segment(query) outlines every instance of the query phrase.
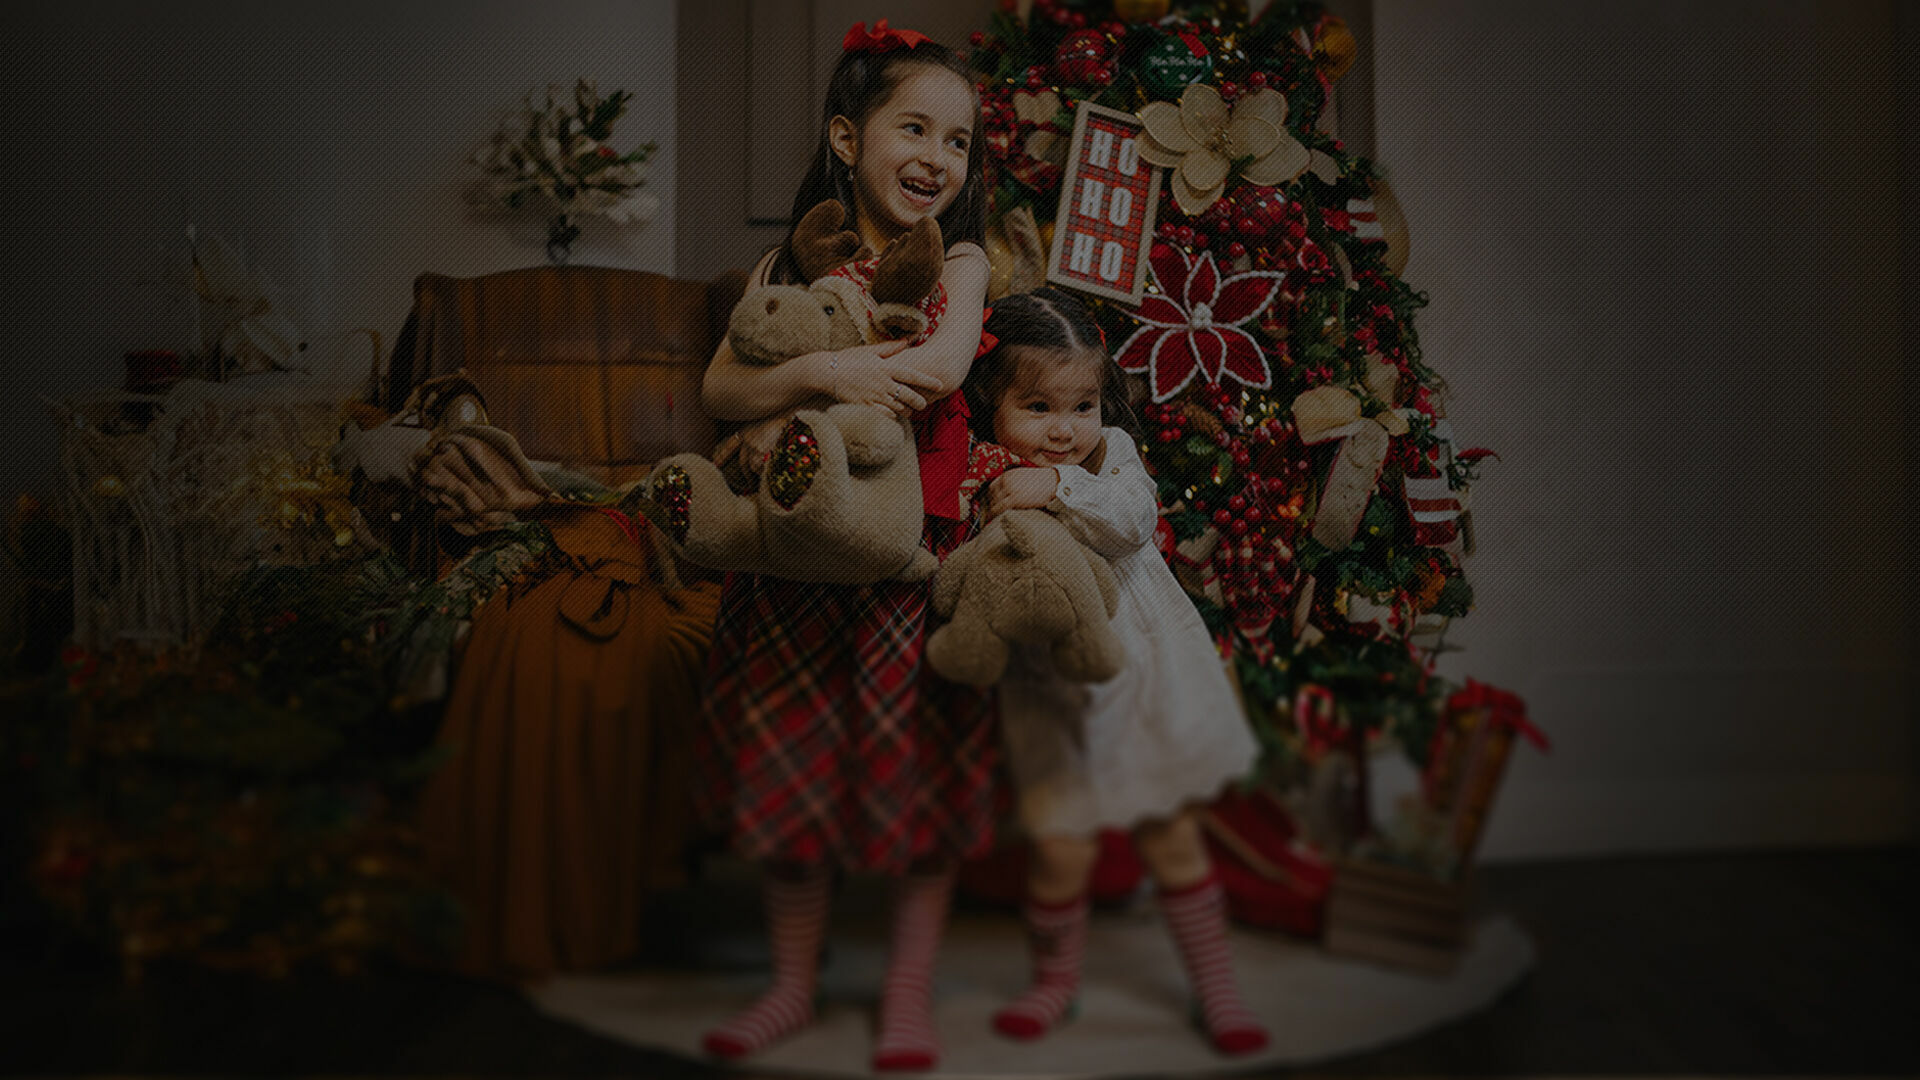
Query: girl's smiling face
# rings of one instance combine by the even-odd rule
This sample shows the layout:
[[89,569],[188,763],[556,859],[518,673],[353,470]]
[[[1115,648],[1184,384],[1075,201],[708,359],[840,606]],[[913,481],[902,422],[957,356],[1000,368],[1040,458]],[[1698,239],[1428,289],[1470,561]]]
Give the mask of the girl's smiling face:
[[1022,350],[1020,374],[1001,394],[992,420],[995,441],[1038,465],[1080,465],[1100,443],[1102,422],[1101,405],[1101,356],[1084,351],[1063,356],[1059,350]]
[[861,239],[876,250],[923,218],[937,217],[951,205],[966,182],[969,151],[979,110],[972,85],[958,75],[945,69],[915,63],[858,130],[845,117],[834,117],[829,134],[832,150],[852,172]]

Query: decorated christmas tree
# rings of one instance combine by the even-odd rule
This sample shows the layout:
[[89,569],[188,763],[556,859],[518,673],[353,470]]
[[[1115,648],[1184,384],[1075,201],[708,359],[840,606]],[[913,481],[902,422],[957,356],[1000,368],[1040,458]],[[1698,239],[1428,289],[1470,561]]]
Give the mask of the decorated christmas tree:
[[[1120,367],[1136,376],[1143,449],[1164,509],[1160,543],[1236,673],[1250,720],[1266,745],[1265,779],[1284,785],[1331,750],[1362,752],[1370,740],[1395,737],[1419,762],[1429,746],[1445,691],[1433,670],[1447,620],[1467,613],[1473,597],[1463,572],[1466,489],[1484,452],[1453,447],[1439,376],[1423,362],[1413,322],[1426,297],[1401,279],[1407,237],[1380,170],[1325,129],[1332,88],[1356,55],[1345,25],[1315,5],[1276,0],[1250,19],[1245,5],[1089,0],[1038,0],[1024,16],[1008,3],[971,42],[982,89],[991,178],[993,290],[1021,291],[1050,278],[1088,295]],[[1133,177],[1131,154],[1156,173],[1144,220],[1115,185],[1104,190],[1069,152],[1090,145],[1093,164],[1108,163],[1098,129],[1086,140],[1089,115],[1107,118],[1123,141],[1119,169]],[[1129,257],[1122,234],[1136,222],[1147,236]]]

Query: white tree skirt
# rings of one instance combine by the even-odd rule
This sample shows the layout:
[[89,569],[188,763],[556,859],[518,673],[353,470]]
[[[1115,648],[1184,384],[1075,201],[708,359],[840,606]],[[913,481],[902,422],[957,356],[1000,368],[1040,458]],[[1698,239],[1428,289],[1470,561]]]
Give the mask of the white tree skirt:
[[[1061,1078],[1244,1071],[1250,1067],[1320,1062],[1395,1042],[1483,1008],[1527,971],[1535,958],[1532,942],[1511,919],[1497,915],[1478,922],[1472,945],[1452,974],[1433,978],[1328,956],[1311,943],[1238,929],[1232,934],[1236,961],[1247,1000],[1269,1027],[1274,1041],[1260,1054],[1228,1059],[1213,1051],[1189,1021],[1189,994],[1172,945],[1155,912],[1148,910],[1094,915],[1079,1016],[1040,1041],[1018,1044],[991,1031],[990,1014],[1021,990],[1029,966],[1022,932],[1012,915],[956,914],[942,948],[936,985],[937,1021],[945,1049],[937,1076],[1044,1076]],[[609,1037],[698,1059],[702,1034],[754,999],[768,982],[763,971],[653,971],[562,977],[528,991],[537,1008]],[[886,954],[881,920],[868,918],[855,925],[836,921],[823,980],[825,1011],[812,1028],[748,1060],[753,1070],[841,1076],[869,1076],[874,1004]],[[760,943],[742,938],[728,944],[737,953],[751,953]]]

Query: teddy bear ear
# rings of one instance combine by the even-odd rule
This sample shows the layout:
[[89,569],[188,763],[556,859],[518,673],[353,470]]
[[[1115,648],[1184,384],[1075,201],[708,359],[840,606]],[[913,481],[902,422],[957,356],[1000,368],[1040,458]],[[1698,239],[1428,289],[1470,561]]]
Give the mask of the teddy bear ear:
[[1033,536],[1023,515],[1016,513],[1006,513],[998,519],[1002,524],[1006,541],[1005,550],[1008,555],[1016,559],[1023,560],[1032,558],[1038,550]]

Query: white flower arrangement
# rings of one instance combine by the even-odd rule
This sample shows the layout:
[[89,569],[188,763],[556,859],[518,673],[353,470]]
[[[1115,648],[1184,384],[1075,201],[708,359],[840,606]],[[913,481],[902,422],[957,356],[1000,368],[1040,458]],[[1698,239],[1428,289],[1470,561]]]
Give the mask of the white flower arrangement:
[[623,154],[609,145],[614,124],[624,113],[632,94],[622,90],[602,97],[593,81],[581,78],[568,94],[558,85],[548,87],[542,100],[529,93],[519,108],[506,115],[489,142],[470,158],[491,178],[481,190],[480,200],[516,211],[541,202],[557,212],[549,228],[549,250],[559,262],[580,230],[569,216],[603,216],[619,224],[642,224],[656,215],[661,202],[644,189],[645,165],[658,146],[651,141]]

